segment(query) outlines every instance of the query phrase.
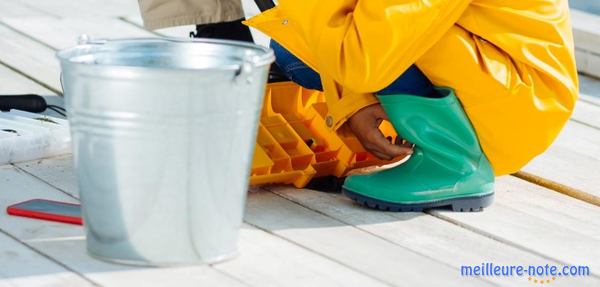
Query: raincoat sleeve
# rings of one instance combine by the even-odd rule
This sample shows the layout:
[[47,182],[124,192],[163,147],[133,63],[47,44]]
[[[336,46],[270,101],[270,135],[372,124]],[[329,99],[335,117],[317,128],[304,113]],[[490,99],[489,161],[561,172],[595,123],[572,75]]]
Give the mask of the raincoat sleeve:
[[354,95],[372,93],[382,89],[390,84],[435,43],[455,23],[471,1],[467,0],[433,0],[429,1],[405,0],[281,0],[279,5],[288,17],[290,23],[308,45],[315,60],[318,64],[319,72],[327,75],[349,91],[341,93]]
[[327,87],[328,85],[334,85],[338,92],[338,93],[325,92],[325,95],[327,100],[328,112],[326,119],[326,125],[333,130],[338,130],[350,117],[363,108],[380,103],[373,93],[355,93],[333,82],[324,81],[323,83],[326,92],[333,90]]

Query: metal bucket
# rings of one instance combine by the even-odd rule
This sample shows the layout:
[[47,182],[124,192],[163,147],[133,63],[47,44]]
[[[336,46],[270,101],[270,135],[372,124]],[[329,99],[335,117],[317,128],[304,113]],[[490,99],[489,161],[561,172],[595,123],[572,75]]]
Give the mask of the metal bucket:
[[87,237],[88,252],[93,256],[110,261],[129,264],[157,266],[217,262],[234,256],[237,252],[237,237],[242,218],[258,121],[269,65],[275,58],[270,50],[259,46],[231,41],[160,39],[156,38],[101,41],[83,41],[76,47],[61,51],[57,55],[61,62],[65,99],[72,136],[75,165]]

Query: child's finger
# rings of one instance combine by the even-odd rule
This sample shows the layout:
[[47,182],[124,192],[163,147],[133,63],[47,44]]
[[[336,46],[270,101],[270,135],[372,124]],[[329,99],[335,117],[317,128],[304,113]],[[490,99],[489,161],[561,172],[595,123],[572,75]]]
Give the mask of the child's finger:
[[384,159],[388,160],[400,156],[405,155],[412,154],[412,148],[409,146],[402,146],[393,144],[388,141],[385,137],[378,129],[374,129],[371,134],[369,138],[370,143],[373,145],[373,149],[382,154],[386,155]]
[[361,142],[364,148],[369,152],[374,155],[378,158],[384,160],[388,160],[392,159],[392,157],[384,152],[382,148],[377,143],[377,139],[375,139],[379,136],[373,131],[375,130],[371,130],[367,133],[363,134],[364,136],[360,138],[362,138]]
[[414,144],[410,142],[409,142],[404,139],[400,137],[397,137],[394,143],[396,145],[411,148],[411,150],[414,146]]
[[373,150],[369,152],[379,159],[384,160],[389,160],[393,159],[393,158],[387,155],[377,151]]

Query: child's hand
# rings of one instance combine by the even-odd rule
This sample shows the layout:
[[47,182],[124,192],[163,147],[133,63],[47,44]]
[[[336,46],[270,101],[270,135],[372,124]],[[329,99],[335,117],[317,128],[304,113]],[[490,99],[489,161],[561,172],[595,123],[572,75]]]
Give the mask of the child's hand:
[[381,105],[377,104],[378,105],[372,105],[362,109],[355,113],[347,122],[350,128],[366,150],[370,152],[377,157],[384,160],[390,160],[396,157],[406,155],[412,154],[412,144],[408,143],[400,143],[403,141],[400,138],[396,140],[396,144],[392,144],[388,139],[387,140],[378,128],[383,120],[389,120]]

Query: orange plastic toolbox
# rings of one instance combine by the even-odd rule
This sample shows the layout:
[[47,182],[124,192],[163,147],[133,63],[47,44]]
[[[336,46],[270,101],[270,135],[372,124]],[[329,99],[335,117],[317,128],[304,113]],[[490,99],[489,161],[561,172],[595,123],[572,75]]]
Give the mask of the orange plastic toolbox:
[[[253,185],[272,183],[282,183],[293,184],[297,187],[304,187],[312,178],[331,175],[342,178],[349,170],[370,166],[387,164],[391,162],[379,160],[365,150],[351,132],[343,127],[336,132],[329,129],[326,125],[324,119],[327,113],[327,106],[322,92],[305,89],[292,82],[280,82],[267,85],[252,166],[250,182]],[[390,123],[385,122],[379,127],[389,140],[395,140],[396,135]]]

